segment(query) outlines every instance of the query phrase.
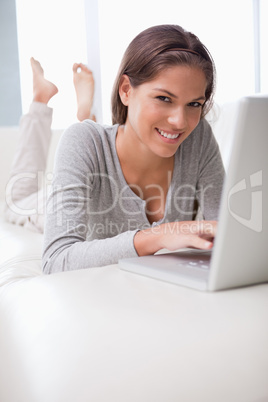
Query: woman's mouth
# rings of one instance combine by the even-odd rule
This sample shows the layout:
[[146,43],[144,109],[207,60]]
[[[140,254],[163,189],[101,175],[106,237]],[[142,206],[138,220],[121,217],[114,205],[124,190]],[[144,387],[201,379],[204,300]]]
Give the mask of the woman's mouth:
[[183,133],[178,133],[174,134],[168,133],[164,131],[157,128],[156,127],[157,132],[163,137],[167,139],[169,139],[173,140],[178,139],[181,135]]

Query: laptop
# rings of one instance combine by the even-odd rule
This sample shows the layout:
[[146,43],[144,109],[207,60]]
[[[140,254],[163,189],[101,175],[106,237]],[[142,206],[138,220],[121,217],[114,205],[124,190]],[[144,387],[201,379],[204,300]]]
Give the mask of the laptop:
[[239,99],[237,119],[235,125],[233,144],[222,195],[217,232],[213,247],[210,251],[191,249],[186,249],[179,251],[132,258],[119,259],[119,267],[123,270],[142,275],[155,279],[204,291],[214,291],[268,282],[268,213],[267,209],[268,201],[267,195],[268,191],[268,95],[256,95]]

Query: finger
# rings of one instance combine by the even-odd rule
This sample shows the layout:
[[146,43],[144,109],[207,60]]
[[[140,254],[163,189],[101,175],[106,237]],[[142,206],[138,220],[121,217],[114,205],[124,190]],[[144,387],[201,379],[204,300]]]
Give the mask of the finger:
[[77,72],[77,70],[79,66],[79,64],[78,63],[74,63],[73,66],[73,72]]
[[187,243],[188,243],[187,247],[197,248],[198,249],[202,249],[206,250],[207,249],[211,249],[213,246],[213,241],[198,236],[192,235],[194,236],[188,236],[188,240]]

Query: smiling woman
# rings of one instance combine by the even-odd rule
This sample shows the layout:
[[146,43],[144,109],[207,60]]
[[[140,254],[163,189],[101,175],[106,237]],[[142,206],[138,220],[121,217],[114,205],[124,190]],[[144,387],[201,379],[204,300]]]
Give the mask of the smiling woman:
[[[134,88],[146,82],[150,81],[165,68],[178,65],[184,65],[199,68],[206,79],[205,92],[199,94],[207,101],[204,105],[202,115],[204,116],[211,107],[215,85],[215,69],[213,60],[208,51],[201,43],[195,35],[190,33],[180,38],[173,38],[171,30],[163,28],[159,29],[156,26],[153,31],[154,35],[150,36],[151,29],[146,30],[137,36],[127,49],[122,60],[115,82],[112,95],[112,103],[113,123],[116,121],[121,124],[125,121],[128,107],[119,101],[120,96],[118,90],[123,75],[127,76],[132,87]],[[155,39],[154,36],[158,38],[158,43],[152,47]],[[190,74],[189,68],[186,73]],[[135,59],[135,63],[131,62]]]
[[[138,145],[134,144],[137,137],[140,144],[149,149],[154,155],[158,155],[162,157],[172,157],[180,145],[190,134],[195,129],[199,122],[204,108],[207,84],[206,77],[201,69],[194,67],[181,65],[165,68],[159,72],[155,78],[141,85],[135,86],[131,86],[131,80],[126,74],[122,76],[119,92],[122,103],[127,107],[127,117],[123,126],[119,128],[117,142],[118,140],[118,147],[122,138],[126,148],[121,151],[123,158],[129,161],[133,153],[129,151]],[[202,99],[202,103],[196,101],[196,99]],[[152,156],[149,159],[152,165]]]
[[[141,32],[130,44],[125,53],[116,79],[112,96],[113,126],[101,125],[88,120],[72,126],[65,131],[58,148],[52,192],[47,205],[45,240],[43,262],[46,273],[100,266],[118,262],[118,258],[152,254],[163,248],[172,250],[189,246],[204,249],[212,248],[224,175],[224,171],[218,145],[204,116],[212,105],[215,78],[214,63],[208,51],[196,36],[177,25],[163,25],[152,27]],[[197,214],[197,203],[207,223],[193,222]]]

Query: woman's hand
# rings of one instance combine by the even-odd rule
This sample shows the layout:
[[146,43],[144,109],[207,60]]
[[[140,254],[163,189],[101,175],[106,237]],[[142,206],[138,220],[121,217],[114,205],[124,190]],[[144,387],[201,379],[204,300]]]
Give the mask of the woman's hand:
[[137,232],[134,238],[134,245],[139,256],[147,255],[151,255],[164,248],[173,251],[183,248],[192,247],[190,248],[207,249],[211,249],[213,245],[213,241],[216,233],[217,223],[216,221],[184,221],[180,222],[174,222],[166,223],[144,230]]

